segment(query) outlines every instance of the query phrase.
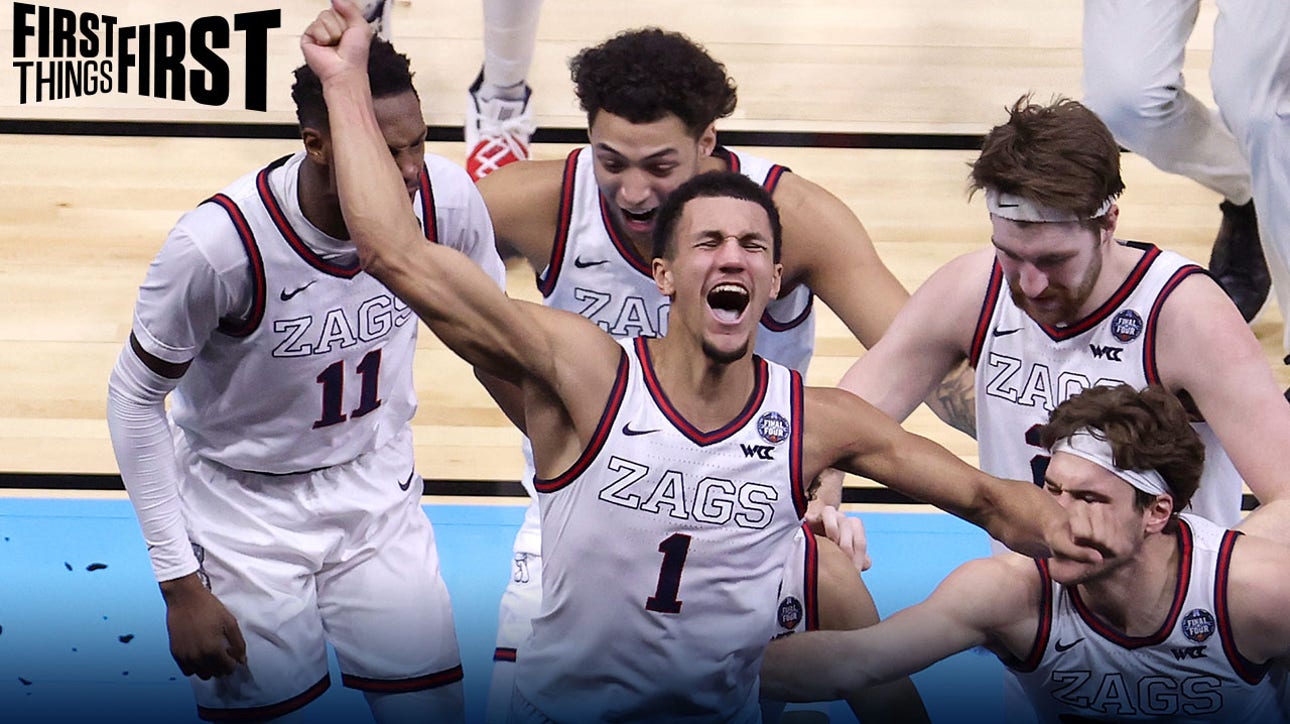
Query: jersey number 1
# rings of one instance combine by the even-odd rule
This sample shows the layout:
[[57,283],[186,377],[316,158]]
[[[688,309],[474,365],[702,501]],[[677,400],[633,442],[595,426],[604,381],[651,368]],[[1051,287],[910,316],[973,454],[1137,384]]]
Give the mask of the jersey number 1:
[[670,536],[660,543],[658,549],[664,556],[655,593],[646,599],[645,608],[651,611],[674,614],[679,612],[683,602],[677,599],[681,577],[692,536],[678,533]]
[[360,417],[376,409],[381,403],[378,394],[379,371],[381,360],[381,349],[376,349],[366,354],[356,368],[361,378],[361,387],[359,404],[350,412],[348,418],[342,411],[344,384],[344,360],[338,361],[329,366],[315,378],[322,387],[321,417],[312,424],[315,429],[340,423],[351,417],[355,418]]

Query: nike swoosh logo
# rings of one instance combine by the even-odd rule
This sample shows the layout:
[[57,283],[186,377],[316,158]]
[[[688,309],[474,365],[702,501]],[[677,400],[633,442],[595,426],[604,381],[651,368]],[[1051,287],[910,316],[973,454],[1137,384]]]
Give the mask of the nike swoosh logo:
[[580,257],[574,259],[574,263],[575,267],[580,268],[585,268],[592,267],[608,263],[608,260],[601,260],[585,261]]
[[1020,331],[1020,328],[1018,328],[1007,330],[1002,330],[995,328],[992,332],[992,336],[997,337],[1001,337],[1010,335]]
[[318,280],[314,280],[290,292],[289,292],[284,288],[279,295],[282,301],[288,301],[298,294],[314,284]]
[[1055,650],[1059,653],[1064,652],[1068,650],[1083,641],[1083,636],[1069,643],[1063,643],[1059,641],[1055,643]]
[[410,488],[412,482],[415,475],[415,470],[410,473],[406,481],[398,484],[401,490],[406,491]]
[[622,429],[622,433],[627,436],[633,436],[644,435],[658,432],[658,429],[640,430],[635,430],[630,428],[630,423],[625,423]]

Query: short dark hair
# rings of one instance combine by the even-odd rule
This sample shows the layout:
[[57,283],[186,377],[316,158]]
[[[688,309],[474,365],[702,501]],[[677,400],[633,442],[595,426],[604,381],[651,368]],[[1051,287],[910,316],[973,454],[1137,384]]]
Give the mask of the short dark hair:
[[[405,55],[397,52],[390,43],[378,37],[373,37],[368,57],[368,75],[373,98],[383,98],[401,94],[408,91],[416,93],[409,58]],[[329,127],[329,119],[321,82],[312,69],[306,64],[294,69],[295,82],[292,87],[292,98],[295,103],[298,123],[301,128],[311,127],[325,129]]]
[[[981,153],[971,166],[970,191],[992,187],[1048,207],[1073,213],[1086,219],[1098,210],[1107,198],[1118,196],[1125,188],[1120,169],[1120,150],[1110,130],[1095,113],[1078,101],[1059,97],[1046,106],[1034,103],[1030,93],[1020,97],[1008,110],[1009,121],[990,130],[984,141]],[[1087,228],[1104,227],[1106,217],[1088,219]]]
[[778,263],[781,257],[782,231],[780,216],[769,191],[748,177],[738,173],[723,171],[698,174],[685,182],[672,192],[659,208],[653,233],[653,258],[670,258],[675,251],[674,238],[675,230],[686,204],[695,198],[733,198],[757,203],[765,210],[771,226],[773,247],[773,260]]
[[711,123],[732,113],[737,103],[736,85],[727,75],[724,65],[712,58],[704,48],[682,34],[652,27],[621,32],[598,46],[583,49],[570,62],[571,75],[580,104],[591,126],[600,110],[606,111],[636,124],[654,122],[672,113],[682,121],[693,137],[698,138]]
[[[1163,477],[1173,492],[1174,512],[1180,512],[1189,503],[1199,484],[1205,457],[1204,445],[1190,423],[1189,415],[1179,399],[1161,386],[1153,385],[1140,390],[1125,384],[1114,386],[1094,386],[1071,397],[1056,408],[1042,431],[1041,439],[1045,448],[1050,449],[1058,441],[1083,428],[1097,431],[1111,446],[1114,464],[1121,469],[1138,471],[1155,470]],[[1136,490],[1135,503],[1142,510],[1153,501],[1156,496]]]

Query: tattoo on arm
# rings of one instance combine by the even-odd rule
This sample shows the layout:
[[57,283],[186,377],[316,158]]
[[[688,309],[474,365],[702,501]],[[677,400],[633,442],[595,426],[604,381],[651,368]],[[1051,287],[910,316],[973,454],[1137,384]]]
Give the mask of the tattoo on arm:
[[976,435],[975,404],[975,383],[973,370],[965,360],[948,374],[926,400],[927,404],[938,417],[948,424],[975,439]]

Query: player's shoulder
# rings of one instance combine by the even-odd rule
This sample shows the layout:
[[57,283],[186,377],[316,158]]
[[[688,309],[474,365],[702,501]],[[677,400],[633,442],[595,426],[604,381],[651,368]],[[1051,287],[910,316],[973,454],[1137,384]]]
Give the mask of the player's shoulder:
[[468,198],[478,193],[474,183],[465,169],[458,163],[436,154],[426,153],[424,157],[425,166],[437,204],[448,201]]
[[545,160],[526,160],[506,165],[494,171],[478,182],[478,187],[485,200],[491,204],[497,201],[518,197],[534,198],[546,195],[558,198],[564,179],[565,161],[561,159],[549,159]]

